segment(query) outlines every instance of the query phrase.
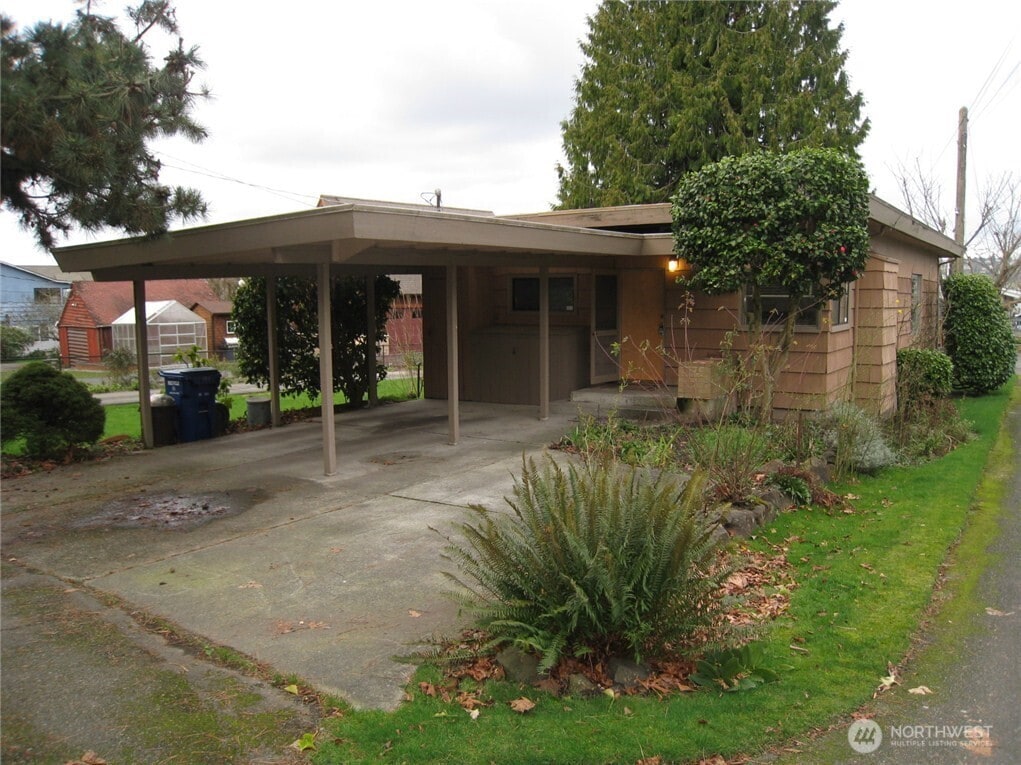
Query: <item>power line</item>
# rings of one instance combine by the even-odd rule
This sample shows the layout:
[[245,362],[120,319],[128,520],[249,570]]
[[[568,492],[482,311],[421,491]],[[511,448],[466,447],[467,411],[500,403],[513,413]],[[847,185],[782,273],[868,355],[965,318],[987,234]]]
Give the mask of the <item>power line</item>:
[[184,167],[166,162],[161,162],[164,166],[190,173],[196,174],[245,186],[269,192],[282,198],[303,203],[307,200],[318,200],[319,194],[309,194],[271,187],[242,180],[201,166],[184,159],[173,156],[158,150],[156,154],[192,167]]

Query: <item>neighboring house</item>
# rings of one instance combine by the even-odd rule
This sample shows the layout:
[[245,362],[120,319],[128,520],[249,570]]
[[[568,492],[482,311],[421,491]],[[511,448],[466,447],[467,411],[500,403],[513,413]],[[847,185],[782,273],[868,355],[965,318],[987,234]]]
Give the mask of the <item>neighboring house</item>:
[[56,267],[52,267],[53,275],[38,272],[41,267],[19,266],[0,262],[0,319],[5,326],[17,327],[29,331],[38,342],[56,338],[56,324],[66,298],[70,291],[71,282],[64,277]]
[[216,300],[196,302],[191,305],[190,309],[205,321],[207,328],[207,340],[205,346],[208,358],[214,357],[221,360],[233,360],[238,343],[234,322],[231,318],[232,308],[232,302]]
[[418,274],[390,274],[400,285],[400,293],[391,306],[386,325],[387,340],[383,349],[384,363],[389,367],[414,371],[416,366],[422,362],[422,276]]
[[[132,284],[128,282],[113,282],[84,281],[74,282],[58,323],[61,359],[64,366],[93,366],[101,364],[106,353],[113,348],[113,325],[116,320],[134,307]],[[218,298],[205,279],[172,279],[152,282],[146,285],[146,300],[150,302],[173,300],[185,306],[203,302],[219,302]]]

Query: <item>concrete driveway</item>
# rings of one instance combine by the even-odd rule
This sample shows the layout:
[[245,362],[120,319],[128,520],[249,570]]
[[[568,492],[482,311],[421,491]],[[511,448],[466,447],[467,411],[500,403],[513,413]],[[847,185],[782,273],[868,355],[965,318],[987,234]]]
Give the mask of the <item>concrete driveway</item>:
[[416,401],[337,416],[338,474],[321,476],[320,426],[314,421],[149,451],[4,482],[2,524],[3,558],[122,597],[128,604],[173,621],[185,629],[265,661],[284,674],[295,673],[323,691],[343,697],[359,708],[394,708],[414,668],[391,657],[411,652],[430,636],[455,633],[459,626],[456,606],[445,597],[441,532],[463,517],[469,502],[497,508],[510,490],[524,453],[537,454],[569,429],[576,413],[569,403],[554,405],[550,420],[538,422],[535,408],[462,403],[461,444],[448,446],[445,401]]

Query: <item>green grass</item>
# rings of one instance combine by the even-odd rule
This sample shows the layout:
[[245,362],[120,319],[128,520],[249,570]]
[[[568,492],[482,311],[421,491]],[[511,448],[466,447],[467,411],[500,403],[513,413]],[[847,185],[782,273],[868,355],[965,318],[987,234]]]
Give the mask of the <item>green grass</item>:
[[[483,762],[632,763],[644,757],[661,756],[664,762],[688,762],[712,755],[752,754],[830,722],[867,702],[891,663],[901,662],[930,600],[939,568],[964,527],[1011,392],[1009,386],[991,396],[960,401],[964,415],[975,423],[979,437],[939,461],[921,466],[890,469],[873,478],[834,487],[839,493],[855,495],[853,514],[805,510],[782,515],[751,544],[784,549],[797,574],[789,614],[771,625],[763,637],[768,667],[786,666],[779,682],[749,692],[721,695],[703,691],[669,698],[561,699],[505,682],[487,684],[485,693],[492,702],[474,721],[457,705],[421,695],[417,681],[440,682],[438,669],[423,666],[408,690],[414,698],[393,713],[349,710],[341,719],[327,721],[328,733],[313,761],[317,763],[396,762]],[[512,712],[507,702],[523,694],[538,704],[527,716]]]
[[[141,426],[138,403],[105,406],[106,420],[102,438],[125,437],[136,439],[141,439]],[[405,401],[411,396],[413,381],[401,378],[383,380],[378,387],[378,396],[381,401]],[[283,411],[299,410],[320,406],[319,396],[312,397],[307,394],[281,395],[281,407]],[[245,419],[247,415],[247,396],[237,395],[232,396],[230,415],[231,420]],[[23,440],[16,440],[4,445],[4,454],[15,456],[22,454],[24,445]],[[336,404],[344,404],[347,400],[339,392],[336,396]]]

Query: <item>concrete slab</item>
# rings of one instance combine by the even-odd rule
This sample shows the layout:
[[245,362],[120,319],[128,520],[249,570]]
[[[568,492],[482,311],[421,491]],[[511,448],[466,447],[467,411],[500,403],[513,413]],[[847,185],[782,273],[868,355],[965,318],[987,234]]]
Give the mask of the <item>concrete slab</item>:
[[[320,428],[313,422],[182,445],[6,482],[3,488],[3,554],[49,574],[111,592],[133,605],[172,620],[186,629],[270,663],[281,673],[295,675],[360,707],[393,708],[414,668],[392,657],[409,654],[431,637],[460,629],[455,606],[445,595],[441,536],[472,502],[502,508],[525,454],[538,455],[572,426],[573,407],[558,404],[548,421],[538,421],[535,408],[462,403],[461,444],[447,445],[445,402],[421,401],[340,415],[337,419],[338,474],[321,476]],[[177,502],[200,515],[203,505],[216,512],[201,526],[129,526],[161,501]]]

